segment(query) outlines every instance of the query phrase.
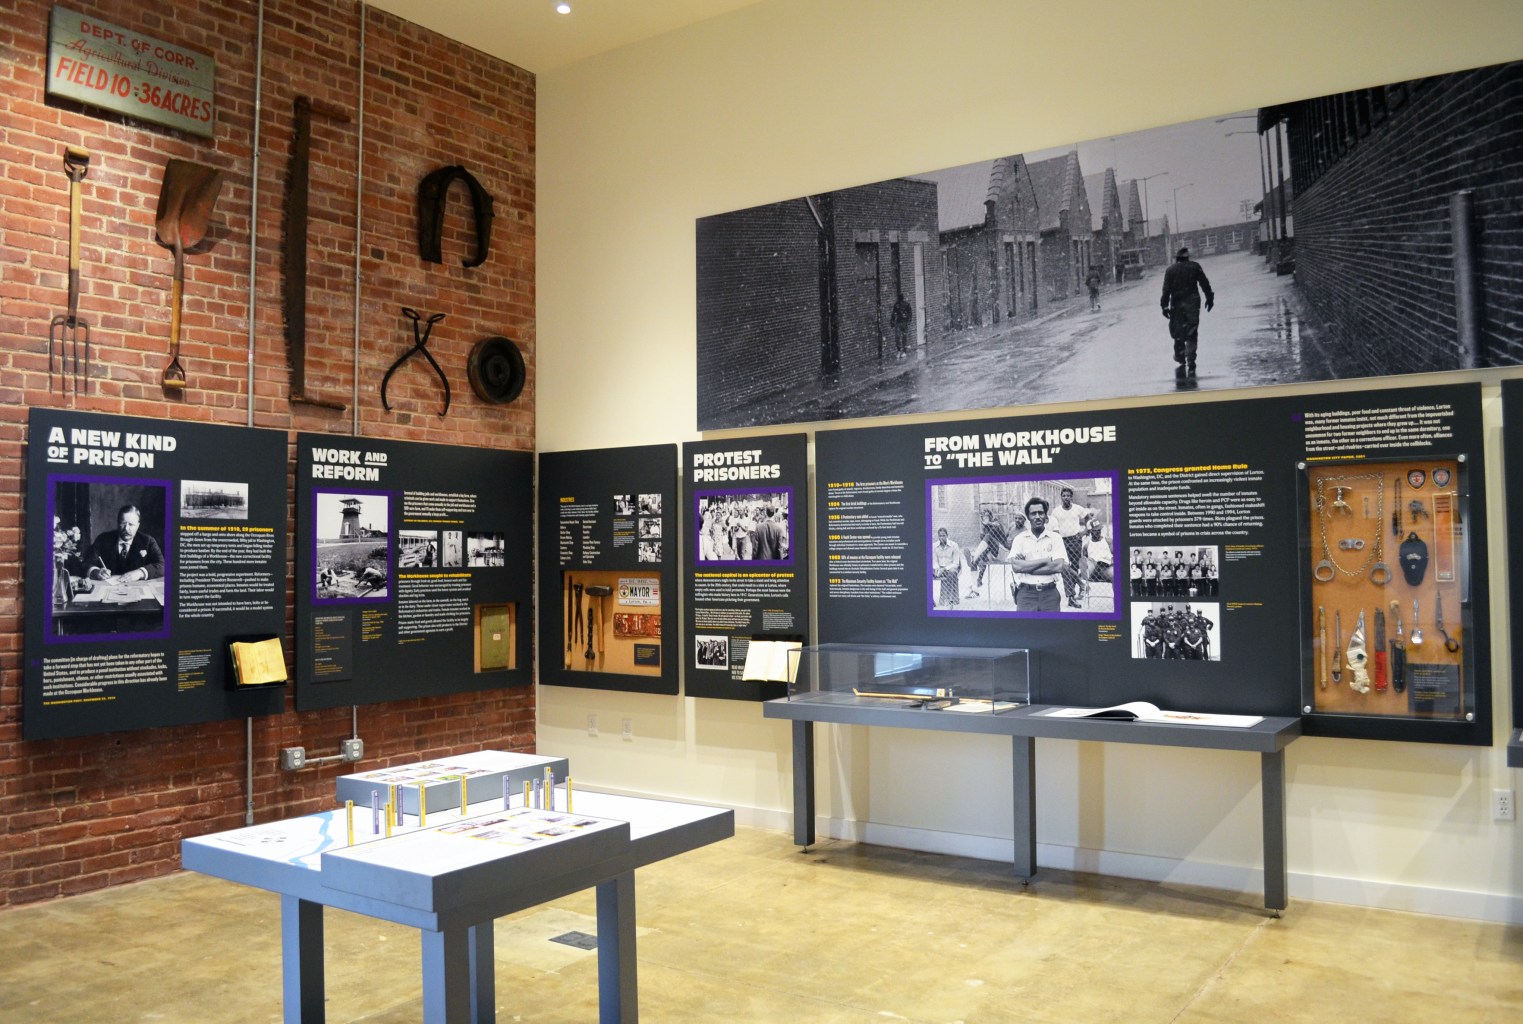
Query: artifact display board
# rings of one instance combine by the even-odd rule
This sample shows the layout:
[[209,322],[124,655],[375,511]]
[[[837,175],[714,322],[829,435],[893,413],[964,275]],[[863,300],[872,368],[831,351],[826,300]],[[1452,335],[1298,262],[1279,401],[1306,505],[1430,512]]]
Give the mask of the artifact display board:
[[786,694],[788,646],[804,644],[809,618],[807,439],[801,434],[689,443],[683,449],[686,484],[683,532],[687,554],[684,573],[687,638],[685,689],[688,696],[753,700],[772,699]]
[[562,685],[676,695],[678,691],[677,633],[661,624],[674,622],[676,573],[676,445],[651,446],[540,454],[539,519],[541,534],[539,561],[540,682],[544,685]]
[[[1512,676],[1512,730],[1507,752],[1508,764],[1513,767],[1523,767],[1523,670],[1515,661],[1523,649],[1523,542],[1510,542],[1508,546],[1509,589],[1509,617],[1514,665]],[[1523,378],[1512,378],[1502,382],[1503,425],[1502,430],[1503,453],[1507,484],[1506,505],[1509,509],[1518,509],[1523,501]]]
[[[1270,716],[1308,714],[1307,733],[1474,744],[1490,743],[1484,480],[1464,467],[1484,464],[1479,386],[1386,390],[820,432],[817,436],[815,502],[822,511],[816,585],[820,642],[1029,647],[1037,654],[1040,703],[1098,707],[1142,700],[1177,710]],[[1355,496],[1329,536],[1337,563],[1350,571],[1402,557],[1390,532],[1398,469],[1406,512],[1397,525],[1433,546],[1434,519],[1445,532],[1445,581],[1434,565],[1422,585],[1409,585],[1399,570],[1328,580],[1312,513],[1319,478],[1331,510],[1339,475],[1367,474],[1378,459],[1383,486]],[[1359,692],[1353,672],[1341,672],[1342,693],[1317,686],[1320,645],[1319,605],[1331,630],[1342,621],[1344,653],[1364,607],[1366,651],[1373,674],[1377,607],[1386,615],[1387,674],[1396,625],[1389,602],[1400,601],[1406,640],[1405,688]],[[1411,520],[1415,492],[1407,473],[1424,471],[1421,523]],[[1411,602],[1416,597],[1425,643],[1413,653]],[[1441,601],[1445,628],[1463,653],[1448,651],[1435,617]],[[1360,537],[1353,523],[1365,526],[1363,549],[1337,546]]]
[[297,706],[304,710],[530,684],[529,616],[532,537],[532,457],[529,453],[301,433],[297,439]]
[[284,636],[287,494],[287,439],[281,432],[34,408],[29,417],[23,734],[33,740],[276,714],[285,702],[283,686],[238,687],[229,644]]
[[1470,605],[1468,463],[1463,457],[1308,463],[1305,473],[1306,516],[1312,541],[1308,567],[1316,609],[1315,632],[1302,638],[1313,650],[1312,687],[1306,689],[1308,706],[1319,712],[1461,721],[1474,714],[1474,690],[1464,612]]

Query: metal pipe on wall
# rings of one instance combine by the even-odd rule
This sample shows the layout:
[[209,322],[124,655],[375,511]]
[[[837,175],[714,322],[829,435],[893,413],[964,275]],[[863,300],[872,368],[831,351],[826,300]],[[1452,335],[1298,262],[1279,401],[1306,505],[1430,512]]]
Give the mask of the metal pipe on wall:
[[[262,65],[265,12],[264,0],[257,4],[254,90],[252,156],[250,189],[248,294],[247,307],[248,331],[247,354],[247,397],[246,426],[254,427],[253,401],[256,324],[257,217],[258,213],[260,135],[262,104]],[[246,720],[246,794],[245,825],[254,825],[254,740],[253,717]]]
[[1477,264],[1473,218],[1473,192],[1469,189],[1462,189],[1450,196],[1450,208],[1455,298],[1456,340],[1463,368],[1474,368],[1482,365],[1479,334]]
[[364,126],[366,35],[367,8],[364,0],[360,0],[358,7],[359,24],[358,93],[356,118],[357,130],[356,191],[356,245],[354,257],[353,359],[352,434],[358,436],[360,429],[359,419],[360,399],[359,375],[360,366],[361,294],[361,256],[363,241]]

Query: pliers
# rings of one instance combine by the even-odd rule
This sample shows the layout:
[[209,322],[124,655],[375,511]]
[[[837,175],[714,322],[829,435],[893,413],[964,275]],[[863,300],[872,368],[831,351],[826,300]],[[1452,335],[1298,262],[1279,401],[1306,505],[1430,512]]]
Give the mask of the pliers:
[[383,378],[381,393],[384,408],[390,412],[391,407],[387,398],[387,387],[392,376],[414,353],[421,353],[439,376],[444,390],[444,404],[441,416],[447,415],[451,401],[451,388],[447,377],[438,363],[426,347],[433,325],[445,318],[446,314],[438,313],[429,316],[425,322],[418,311],[408,307],[401,307],[401,313],[413,322],[414,345],[393,363]]

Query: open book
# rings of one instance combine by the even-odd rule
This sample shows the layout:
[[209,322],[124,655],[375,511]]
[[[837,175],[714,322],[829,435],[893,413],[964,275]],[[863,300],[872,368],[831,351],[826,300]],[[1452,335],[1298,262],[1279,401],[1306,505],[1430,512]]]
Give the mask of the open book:
[[802,648],[802,642],[794,640],[766,640],[753,638],[748,645],[742,676],[744,681],[779,682],[792,682],[796,671],[798,659],[789,657],[789,651],[796,651]]
[[239,686],[255,686],[287,682],[287,673],[281,640],[276,636],[265,640],[252,642],[232,642],[230,646],[236,681]]
[[1219,714],[1160,710],[1156,705],[1147,702],[1137,701],[1103,708],[1058,708],[1042,713],[1050,717],[1107,719],[1238,728],[1247,728],[1262,722],[1262,716]]

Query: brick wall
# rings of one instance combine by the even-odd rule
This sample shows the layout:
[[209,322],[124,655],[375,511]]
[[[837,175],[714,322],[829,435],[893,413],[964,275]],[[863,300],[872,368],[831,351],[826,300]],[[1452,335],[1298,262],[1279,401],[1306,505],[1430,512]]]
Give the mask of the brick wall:
[[[1497,364],[1523,361],[1523,226],[1517,207],[1523,159],[1523,65],[1512,63],[1413,82],[1408,100],[1338,157],[1314,183],[1304,186],[1298,168],[1293,205],[1297,279],[1342,348],[1362,371],[1371,375],[1436,370],[1452,364],[1456,350],[1455,302],[1449,198],[1458,189],[1472,189],[1479,264],[1481,349]],[[1296,132],[1297,116],[1312,116],[1313,102],[1291,105],[1291,131]]]
[[[357,179],[360,13],[351,0],[267,0],[261,100],[253,396],[248,389],[249,257],[255,92],[256,5],[220,0],[69,0],[68,8],[214,56],[216,67],[216,138],[204,140],[70,105],[43,103],[49,2],[0,0],[0,306],[0,737],[1,905],[30,902],[166,873],[178,868],[180,838],[243,824],[246,726],[242,721],[34,743],[20,739],[22,609],[32,593],[21,566],[26,410],[38,406],[242,425],[251,406],[256,427],[350,434],[351,414],[291,404],[281,308],[282,205],[296,94],[306,94],[350,111],[348,124],[314,117],[308,295],[308,391],[350,403],[355,379],[353,325],[356,195],[363,193],[358,429],[366,436],[532,450],[534,439],[534,77],[370,7],[366,14],[363,185]],[[520,688],[360,708],[367,767],[479,748],[534,749],[533,689]],[[225,172],[206,251],[187,256],[181,360],[190,381],[184,395],[168,398],[158,382],[167,360],[172,254],[155,243],[153,225],[164,162],[172,157],[213,165]],[[334,753],[351,726],[348,708],[296,715],[289,697],[285,714],[254,720],[256,820],[330,807],[337,768],[283,775],[275,769],[279,747],[302,744],[314,755]],[[89,395],[49,394],[48,321],[67,307],[68,183],[61,164],[65,146],[84,147],[92,156],[82,192],[80,316],[90,324],[94,379]],[[466,165],[496,198],[489,262],[467,271],[460,261],[474,252],[474,225],[460,185],[451,192],[441,265],[423,264],[417,250],[416,187],[423,174],[452,162]],[[464,363],[476,340],[500,334],[519,342],[530,371],[523,397],[508,406],[487,406],[469,389]],[[449,314],[434,330],[430,349],[450,376],[455,398],[448,419],[437,416],[442,398],[432,374],[411,362],[387,389],[394,412],[383,411],[378,394],[382,373],[412,342],[400,306]]]

